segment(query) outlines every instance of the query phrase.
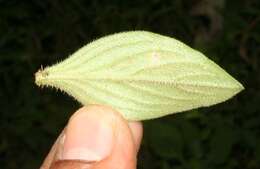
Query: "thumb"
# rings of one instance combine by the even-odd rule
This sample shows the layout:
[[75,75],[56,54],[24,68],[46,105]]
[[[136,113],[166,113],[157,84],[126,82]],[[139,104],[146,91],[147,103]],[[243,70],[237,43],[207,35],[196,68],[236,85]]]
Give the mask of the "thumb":
[[136,158],[142,135],[142,128],[140,123],[136,122],[129,123],[121,117],[119,113],[107,107],[94,105],[94,106],[85,107],[79,110],[72,116],[64,133],[64,142],[60,143],[62,148],[58,148],[55,159],[52,163],[50,169],[57,169],[103,169],[105,168],[110,169],[136,169]]

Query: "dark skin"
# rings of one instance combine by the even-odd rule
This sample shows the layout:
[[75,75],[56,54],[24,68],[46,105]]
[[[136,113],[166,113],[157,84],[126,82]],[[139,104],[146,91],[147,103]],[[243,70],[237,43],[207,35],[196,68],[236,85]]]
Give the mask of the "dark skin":
[[142,126],[140,122],[128,122],[116,111],[106,106],[92,105],[93,106],[84,107],[75,112],[70,119],[67,125],[58,138],[47,156],[40,169],[136,169],[136,158],[142,138]]

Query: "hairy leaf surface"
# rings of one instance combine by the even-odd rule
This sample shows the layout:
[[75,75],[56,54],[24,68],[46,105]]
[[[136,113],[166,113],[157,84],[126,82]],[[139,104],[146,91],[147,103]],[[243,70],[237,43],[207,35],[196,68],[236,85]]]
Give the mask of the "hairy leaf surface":
[[36,74],[36,84],[50,86],[63,90],[76,99],[84,105],[93,104],[97,104],[108,105],[121,112],[124,117],[129,120],[143,120],[155,118],[200,107],[213,105],[224,101],[235,95],[243,89],[242,85],[220,67],[202,54],[186,45],[176,39],[145,31],[130,31],[107,36],[90,43],[83,47],[65,60],[43,70],[39,70]]

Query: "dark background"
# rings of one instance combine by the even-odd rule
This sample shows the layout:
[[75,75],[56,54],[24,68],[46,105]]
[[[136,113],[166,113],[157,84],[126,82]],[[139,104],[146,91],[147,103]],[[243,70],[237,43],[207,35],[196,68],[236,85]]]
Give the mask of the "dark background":
[[217,63],[244,85],[246,89],[238,95],[226,102],[211,107],[173,115],[158,119],[144,122],[144,138],[138,161],[138,168],[145,169],[260,169],[260,80],[260,4],[259,0],[142,0],[69,0],[65,1],[57,0],[0,0],[0,168],[7,169],[34,169],[39,167],[50,147],[67,121],[72,112],[76,110],[80,105],[70,97],[50,89],[41,89],[36,87],[34,83],[34,74],[41,65],[46,66],[62,60],[82,46],[94,39],[112,33],[129,30],[147,30],[174,37],[201,51]]

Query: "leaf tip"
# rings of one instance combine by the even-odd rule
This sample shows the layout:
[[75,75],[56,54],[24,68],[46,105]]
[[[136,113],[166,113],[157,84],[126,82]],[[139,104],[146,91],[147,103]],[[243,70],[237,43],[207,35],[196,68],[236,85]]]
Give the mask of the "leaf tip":
[[245,89],[245,88],[241,83],[237,82],[237,93],[239,93]]
[[233,92],[234,90],[233,96],[237,95],[239,93],[245,89],[245,88],[241,83],[236,80],[234,80],[233,85],[234,85],[233,88],[234,89]]

